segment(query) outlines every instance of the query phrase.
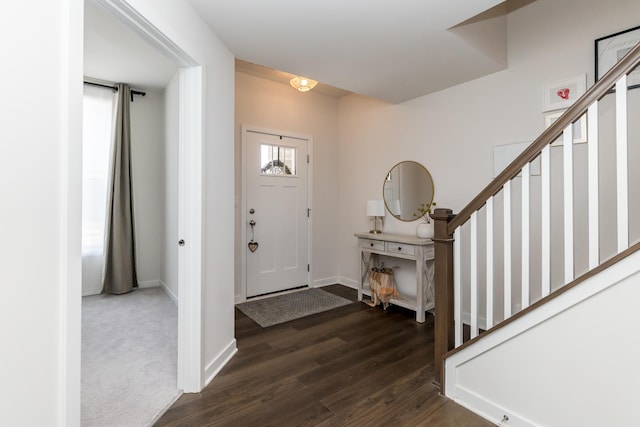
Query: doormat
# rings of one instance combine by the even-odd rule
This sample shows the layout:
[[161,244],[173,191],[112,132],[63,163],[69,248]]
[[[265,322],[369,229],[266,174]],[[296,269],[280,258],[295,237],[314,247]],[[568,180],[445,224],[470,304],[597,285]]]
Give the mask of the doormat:
[[238,304],[236,306],[240,311],[264,328],[333,309],[350,304],[354,302],[320,289],[314,288],[291,293]]

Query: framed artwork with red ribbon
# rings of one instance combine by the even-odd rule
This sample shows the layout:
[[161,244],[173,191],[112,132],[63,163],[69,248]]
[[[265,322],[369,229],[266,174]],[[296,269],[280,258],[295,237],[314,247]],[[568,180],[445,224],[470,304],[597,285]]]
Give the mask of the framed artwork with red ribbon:
[[565,109],[569,107],[581,96],[586,92],[586,74],[581,74],[572,77],[544,84],[543,87],[543,104],[542,111],[545,112]]

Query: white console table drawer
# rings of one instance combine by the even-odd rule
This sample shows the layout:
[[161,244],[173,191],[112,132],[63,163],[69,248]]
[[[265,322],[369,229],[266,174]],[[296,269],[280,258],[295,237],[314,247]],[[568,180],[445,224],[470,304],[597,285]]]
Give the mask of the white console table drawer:
[[385,242],[377,240],[365,239],[360,239],[361,241],[361,247],[375,250],[380,251],[384,251],[385,249]]
[[415,255],[415,249],[414,245],[398,243],[396,242],[385,242],[385,248],[386,252],[401,254],[410,255]]

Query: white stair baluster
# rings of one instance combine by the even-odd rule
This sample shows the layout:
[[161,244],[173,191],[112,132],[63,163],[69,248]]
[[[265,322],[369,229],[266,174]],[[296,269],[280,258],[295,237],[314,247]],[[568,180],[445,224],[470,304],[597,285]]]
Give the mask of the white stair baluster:
[[548,145],[542,150],[541,159],[541,287],[542,297],[549,295],[551,286],[551,253],[550,248],[551,226],[551,199],[550,145]]
[[508,180],[503,187],[504,229],[504,287],[503,291],[504,295],[504,320],[508,319],[512,315],[511,300],[511,287],[512,283],[511,276],[511,180]]
[[475,338],[478,334],[478,303],[477,299],[478,291],[477,262],[477,211],[472,213],[470,223],[470,338]]
[[529,306],[529,290],[530,286],[529,279],[529,264],[530,260],[529,256],[530,230],[530,163],[527,163],[522,170],[522,189],[521,193],[522,213],[521,217],[522,221],[521,226],[522,231],[521,244],[522,244],[521,251],[521,310]]
[[493,209],[493,196],[490,196],[486,203],[486,328],[488,329],[493,326],[493,314],[494,282],[493,259]]
[[617,182],[617,231],[618,253],[628,248],[629,243],[628,232],[628,174],[627,151],[627,76],[625,75],[616,82],[616,160]]
[[459,226],[454,233],[454,240],[453,244],[454,254],[454,317],[455,339],[455,347],[461,346],[463,337],[462,333],[463,329],[461,313],[461,307],[462,303],[461,298],[461,270],[460,266],[461,262],[460,250],[461,244],[461,229]]
[[568,125],[563,134],[563,158],[564,190],[564,284],[570,283],[574,278],[574,251],[573,224],[574,220],[573,211],[573,139],[572,124]]
[[598,152],[599,147],[598,122],[598,100],[589,107],[587,116],[588,130],[588,197],[589,249],[589,269],[593,269],[599,265],[599,177]]

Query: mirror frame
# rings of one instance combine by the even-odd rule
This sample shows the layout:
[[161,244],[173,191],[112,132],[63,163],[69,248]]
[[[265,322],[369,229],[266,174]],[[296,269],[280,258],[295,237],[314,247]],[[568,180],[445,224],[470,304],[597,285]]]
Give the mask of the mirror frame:
[[385,208],[390,215],[396,219],[400,221],[407,222],[412,222],[418,220],[423,217],[417,217],[410,219],[404,219],[392,213],[387,203],[384,192],[385,188],[385,183],[387,182],[387,178],[395,168],[405,163],[412,163],[420,167],[425,173],[431,184],[431,200],[428,201],[429,203],[433,202],[435,194],[435,188],[433,179],[430,173],[426,167],[420,163],[412,160],[405,160],[397,163],[391,168],[389,170],[385,176],[383,183],[382,194],[382,199],[384,200]]

